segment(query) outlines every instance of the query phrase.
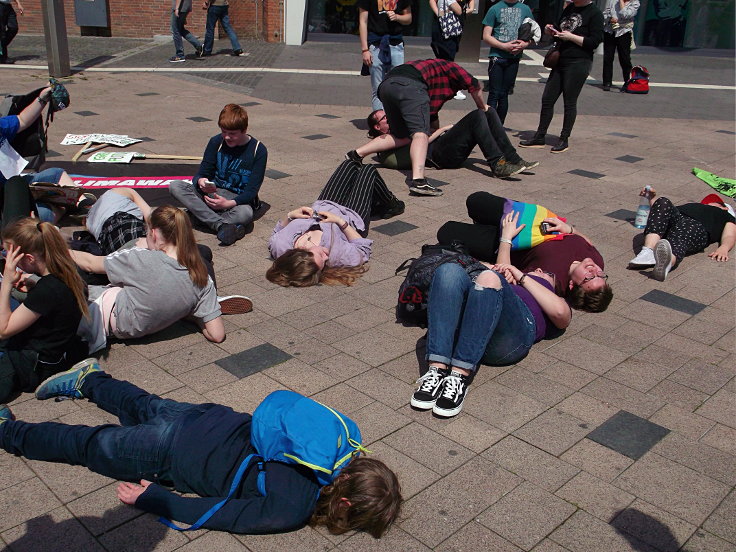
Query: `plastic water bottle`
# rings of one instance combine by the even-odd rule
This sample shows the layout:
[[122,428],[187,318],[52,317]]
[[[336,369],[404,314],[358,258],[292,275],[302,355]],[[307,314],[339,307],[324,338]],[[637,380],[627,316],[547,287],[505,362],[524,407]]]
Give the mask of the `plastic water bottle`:
[[651,186],[646,184],[644,195],[640,198],[640,202],[637,211],[634,223],[634,227],[638,229],[644,229],[646,226],[650,210],[650,205],[649,201]]

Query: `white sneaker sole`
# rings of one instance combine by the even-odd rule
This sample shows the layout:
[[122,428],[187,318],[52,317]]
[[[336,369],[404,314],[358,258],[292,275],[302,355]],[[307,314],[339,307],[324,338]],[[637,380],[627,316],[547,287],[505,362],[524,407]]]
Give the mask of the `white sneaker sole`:
[[410,402],[412,407],[423,410],[429,410],[433,408],[437,400],[429,401],[422,401],[415,399],[413,396]]
[[438,408],[436,403],[432,410],[434,414],[441,417],[453,417],[460,413],[464,404],[462,402],[460,405],[452,409],[448,409]]
[[671,246],[668,241],[663,239],[659,241],[655,247],[654,254],[656,263],[652,272],[652,278],[659,281],[665,281],[672,264],[671,260],[672,256],[672,251]]

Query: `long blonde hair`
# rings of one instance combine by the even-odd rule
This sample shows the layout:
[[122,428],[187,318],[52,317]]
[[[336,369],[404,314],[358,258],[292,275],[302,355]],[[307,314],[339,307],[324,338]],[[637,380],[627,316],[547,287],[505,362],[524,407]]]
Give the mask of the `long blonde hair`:
[[181,210],[170,205],[166,205],[155,208],[150,214],[149,226],[160,231],[165,241],[175,246],[177,250],[177,262],[188,270],[189,276],[195,286],[202,288],[207,284],[208,278],[207,270],[199,252],[188,215]]
[[79,274],[76,265],[71,256],[65,241],[56,227],[50,223],[44,222],[39,223],[34,219],[28,217],[19,220],[11,224],[2,231],[2,240],[10,242],[19,247],[21,252],[34,255],[42,260],[50,273],[60,280],[72,291],[79,309],[85,317],[89,317],[86,295],[86,286]]
[[309,251],[298,249],[290,249],[276,259],[266,273],[266,278],[273,283],[285,287],[307,287],[321,283],[329,285],[345,285],[350,286],[354,284],[358,277],[368,270],[367,264],[352,267],[348,266],[338,266],[334,267],[326,266],[321,271],[314,259],[314,255]]

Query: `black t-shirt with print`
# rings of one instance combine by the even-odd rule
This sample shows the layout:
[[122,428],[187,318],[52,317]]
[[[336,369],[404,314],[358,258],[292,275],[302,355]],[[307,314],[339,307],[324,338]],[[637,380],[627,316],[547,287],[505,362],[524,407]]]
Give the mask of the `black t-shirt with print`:
[[400,15],[403,11],[411,6],[410,0],[358,0],[358,8],[368,11],[368,32],[381,36],[386,35],[403,35],[403,26],[397,21],[390,21],[386,12],[393,11]]
[[563,11],[558,26],[559,31],[568,31],[584,38],[582,48],[570,41],[557,40],[561,59],[588,59],[593,60],[593,53],[603,39],[603,30],[604,24],[602,12],[595,4],[591,3],[581,7],[577,7],[572,3]]

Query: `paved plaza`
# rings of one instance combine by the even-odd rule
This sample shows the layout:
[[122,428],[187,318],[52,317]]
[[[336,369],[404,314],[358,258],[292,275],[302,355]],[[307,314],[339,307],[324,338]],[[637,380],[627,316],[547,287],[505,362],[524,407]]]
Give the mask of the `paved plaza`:
[[[279,288],[264,278],[270,262],[266,242],[277,219],[289,209],[312,202],[346,151],[364,142],[369,108],[369,79],[359,77],[358,39],[309,41],[302,47],[244,42],[248,57],[215,56],[170,66],[171,41],[71,37],[72,64],[81,68],[67,81],[72,107],[56,116],[50,128],[49,160],[69,161],[79,147],[58,145],[66,133],[115,133],[150,139],[128,149],[155,154],[201,155],[224,103],[248,105],[251,133],[269,148],[268,172],[260,196],[269,206],[248,236],[231,247],[219,247],[215,236],[197,231],[197,239],[213,248],[220,294],[241,293],[254,299],[253,313],[226,317],[227,341],[217,346],[183,322],[149,338],[115,343],[100,358],[104,370],[162,396],[189,402],[218,402],[250,413],[270,391],[289,387],[348,413],[362,428],[365,446],[399,473],[405,502],[400,522],[380,541],[362,533],[337,536],[309,528],[283,535],[243,536],[202,530],[180,534],[115,498],[116,482],[82,468],[25,460],[0,452],[0,537],[6,551],[260,551],[623,552],[724,552],[736,550],[736,450],[735,259],[716,264],[703,253],[689,257],[662,284],[627,268],[639,232],[631,224],[640,188],[648,183],[676,203],[698,201],[713,190],[689,172],[696,167],[734,178],[734,51],[663,52],[641,47],[633,60],[649,67],[656,85],[647,97],[604,92],[597,86],[603,58],[596,56],[591,82],[582,92],[577,123],[567,153],[552,156],[548,149],[521,151],[523,158],[542,162],[534,172],[505,180],[492,178],[478,150],[461,170],[426,171],[445,191],[442,197],[409,197],[403,172],[379,169],[390,188],[407,206],[403,216],[372,222],[373,253],[369,270],[354,287]],[[466,220],[465,196],[478,190],[541,204],[566,217],[600,248],[615,296],[610,308],[602,314],[576,313],[563,337],[538,343],[524,361],[509,367],[481,367],[460,415],[445,421],[408,405],[423,363],[424,330],[397,325],[393,312],[400,280],[393,270],[426,243],[434,243],[437,228],[447,219]],[[514,144],[536,129],[544,70],[538,51],[525,56],[506,123]],[[93,425],[115,421],[87,401],[40,402],[25,393],[10,405],[19,419]],[[18,65],[0,69],[0,93],[23,93],[44,83],[43,37],[21,36],[11,46]],[[474,106],[468,101],[450,101],[440,114],[443,125],[455,121]],[[430,57],[427,41],[415,39],[407,47],[407,59]],[[486,74],[485,63],[464,64],[478,78]],[[561,100],[550,133],[561,127]],[[80,160],[79,173],[94,174],[93,168]]]

